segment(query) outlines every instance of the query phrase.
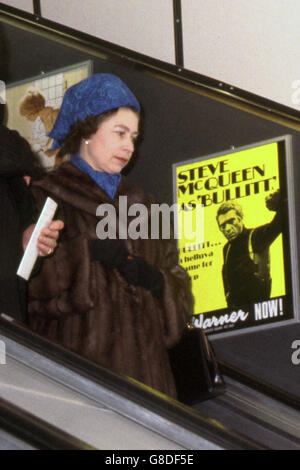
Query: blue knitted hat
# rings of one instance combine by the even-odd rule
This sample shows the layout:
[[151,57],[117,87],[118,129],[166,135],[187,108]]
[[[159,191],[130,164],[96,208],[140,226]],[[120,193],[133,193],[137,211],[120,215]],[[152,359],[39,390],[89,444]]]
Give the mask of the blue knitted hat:
[[54,139],[52,147],[53,150],[61,147],[69,132],[72,125],[79,121],[83,121],[87,116],[95,116],[112,109],[129,106],[134,107],[139,113],[140,105],[136,98],[123,81],[117,76],[110,74],[103,73],[93,75],[67,89],[58,115],[54,125],[48,136]]

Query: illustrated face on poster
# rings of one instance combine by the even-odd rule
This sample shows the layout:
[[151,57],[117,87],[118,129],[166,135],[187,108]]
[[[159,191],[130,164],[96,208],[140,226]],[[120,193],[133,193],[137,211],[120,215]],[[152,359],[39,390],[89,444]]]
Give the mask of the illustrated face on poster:
[[85,62],[62,70],[13,84],[7,87],[6,94],[6,99],[8,111],[8,119],[7,126],[11,129],[17,130],[30,144],[33,150],[38,156],[43,167],[49,170],[59,165],[62,161],[58,159],[57,155],[58,151],[51,150],[53,140],[47,136],[52,128],[58,115],[65,91],[71,86],[88,77],[91,70],[91,62]]
[[198,204],[203,205],[204,217],[204,235],[202,243],[191,243],[183,237],[179,240],[180,263],[190,275],[195,302],[194,313],[195,326],[200,326],[210,333],[217,333],[289,319],[293,317],[292,306],[291,289],[287,289],[287,282],[290,283],[290,263],[286,171],[286,156],[284,150],[284,142],[273,142],[265,144],[221,154],[200,160],[175,165],[174,177],[179,213],[184,210],[194,211]]

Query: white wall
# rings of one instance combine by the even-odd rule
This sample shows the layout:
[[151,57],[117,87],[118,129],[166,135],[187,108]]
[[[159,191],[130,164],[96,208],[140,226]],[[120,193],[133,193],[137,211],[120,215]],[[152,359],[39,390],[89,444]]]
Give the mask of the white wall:
[[295,91],[296,81],[300,79],[300,0],[182,0],[183,32],[185,67],[192,70],[228,83],[238,87],[286,105],[300,110],[300,91],[298,107],[292,100],[296,98]]
[[46,18],[79,30],[97,37],[125,47],[149,56],[171,63],[175,61],[173,14],[173,0],[50,0],[41,0],[41,6],[42,16]]
[[8,0],[10,1],[5,1],[1,2],[1,3],[29,12],[29,13],[33,13],[33,1],[31,0]]
[[[182,4],[184,54],[184,64],[186,68],[251,92],[285,105],[300,110],[300,0],[181,0]],[[163,61],[174,64],[175,60],[173,21],[173,0],[41,0],[42,16],[81,31]],[[32,12],[32,0],[5,1],[4,3]]]

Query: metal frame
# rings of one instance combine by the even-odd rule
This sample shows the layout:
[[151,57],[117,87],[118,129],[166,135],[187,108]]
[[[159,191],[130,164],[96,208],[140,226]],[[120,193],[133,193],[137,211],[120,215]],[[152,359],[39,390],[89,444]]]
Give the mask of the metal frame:
[[93,62],[92,60],[89,60],[85,61],[79,62],[68,66],[59,68],[48,72],[42,72],[41,74],[33,76],[28,77],[28,78],[11,83],[7,84],[6,88],[8,89],[21,85],[45,78],[61,73],[64,73],[72,70],[77,68],[86,66],[88,75],[89,77],[93,72]]
[[184,67],[184,59],[183,46],[182,23],[182,19],[181,0],[173,0],[173,4],[174,26],[174,31],[175,53],[175,62],[178,67]]
[[41,16],[41,7],[40,0],[33,0],[33,11],[34,15],[39,16]]
[[[1,429],[6,431],[6,436],[9,436],[12,441],[16,438],[22,443],[22,441],[40,450],[97,450],[92,447],[44,421],[5,400],[0,397]],[[0,443],[1,441],[1,433],[0,435]]]
[[136,381],[114,373],[72,352],[37,335],[6,315],[0,315],[0,339],[6,344],[6,355],[22,364],[83,395],[113,411],[138,423],[187,449],[256,449],[260,448],[259,444],[233,433],[224,425],[209,420],[193,409]]

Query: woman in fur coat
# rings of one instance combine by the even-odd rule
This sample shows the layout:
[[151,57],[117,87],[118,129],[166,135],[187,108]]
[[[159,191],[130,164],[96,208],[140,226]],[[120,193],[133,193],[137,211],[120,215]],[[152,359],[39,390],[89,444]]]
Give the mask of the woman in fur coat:
[[[192,312],[192,297],[190,292],[188,276],[177,263],[177,252],[171,240],[151,238],[151,205],[155,202],[152,197],[130,183],[121,173],[132,157],[139,130],[140,105],[128,87],[116,76],[109,74],[96,74],[67,90],[58,117],[50,135],[54,140],[54,148],[60,148],[60,155],[71,154],[71,160],[66,162],[33,185],[33,193],[41,206],[48,195],[58,203],[58,215],[65,225],[59,244],[52,256],[46,259],[39,274],[30,283],[29,319],[32,330],[114,371],[131,377],[170,396],[176,397],[176,391],[169,361],[167,349],[175,345],[180,339],[185,326]],[[129,215],[133,204],[141,204],[144,209],[143,236],[138,239],[134,217]]]

